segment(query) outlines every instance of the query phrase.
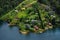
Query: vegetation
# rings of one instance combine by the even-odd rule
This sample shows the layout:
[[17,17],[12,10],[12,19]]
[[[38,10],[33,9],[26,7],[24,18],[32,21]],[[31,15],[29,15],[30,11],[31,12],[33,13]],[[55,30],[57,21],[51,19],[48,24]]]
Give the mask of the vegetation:
[[[58,15],[57,14],[56,16],[57,12],[53,10],[51,5],[45,4],[44,2],[40,2],[40,3],[36,0],[26,0],[21,3],[16,7],[14,7],[16,8],[12,10],[4,15],[0,17],[0,20],[7,21],[8,22],[10,26],[14,26],[14,25],[18,26],[21,33],[26,33],[31,31],[32,32],[41,33],[48,29],[52,29],[54,27],[59,23],[56,22],[60,20],[60,19]],[[47,2],[47,3],[51,4],[48,2]],[[48,0],[46,0],[46,1],[47,1]]]
[[1,16],[6,13],[10,11],[15,8],[18,4],[22,2],[24,0],[0,0],[0,16]]

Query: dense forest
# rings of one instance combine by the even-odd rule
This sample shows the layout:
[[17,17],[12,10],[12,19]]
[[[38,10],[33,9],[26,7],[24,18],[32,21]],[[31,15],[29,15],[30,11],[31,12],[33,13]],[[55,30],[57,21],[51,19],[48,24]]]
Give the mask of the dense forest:
[[60,2],[59,4],[60,0],[38,0],[38,2],[51,6],[51,7],[53,10],[54,11],[59,15],[60,13]]
[[[0,0],[0,14],[1,16],[3,12],[4,13],[8,12],[16,7],[19,3],[23,1],[24,0]],[[43,4],[45,4],[51,6],[53,10],[57,12],[57,14],[60,14],[60,2],[59,4],[60,0],[51,0],[53,1],[49,0],[39,0],[37,1]]]
[[10,11],[15,8],[18,4],[22,2],[24,0],[0,0],[0,16]]
[[21,0],[23,1],[19,0],[3,0],[5,1],[1,0],[0,3],[0,20],[4,21],[9,23],[9,26],[18,26],[20,31],[20,32],[24,33],[25,32],[26,33],[30,31],[33,32],[41,33],[48,29],[57,28],[55,27],[60,26],[60,17],[59,19],[60,15],[60,2],[59,4],[60,0],[51,0],[53,1],[49,0]]

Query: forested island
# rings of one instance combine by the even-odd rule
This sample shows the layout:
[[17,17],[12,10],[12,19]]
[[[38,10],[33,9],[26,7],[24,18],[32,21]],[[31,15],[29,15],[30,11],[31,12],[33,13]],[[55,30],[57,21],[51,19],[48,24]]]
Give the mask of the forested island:
[[[19,1],[21,0],[16,1],[18,0],[12,0],[14,1],[10,0],[3,1],[5,2],[7,3],[2,3],[1,4],[2,0],[1,1],[0,3],[1,3],[0,10],[0,21],[3,21],[8,23],[10,27],[17,26],[19,28],[19,32],[25,34],[29,33],[30,32],[38,33],[42,33],[49,29],[58,28],[56,27],[60,26],[60,3],[59,2],[60,0],[51,0],[53,1],[49,0],[27,0]],[[12,2],[12,3],[11,4],[11,2]]]

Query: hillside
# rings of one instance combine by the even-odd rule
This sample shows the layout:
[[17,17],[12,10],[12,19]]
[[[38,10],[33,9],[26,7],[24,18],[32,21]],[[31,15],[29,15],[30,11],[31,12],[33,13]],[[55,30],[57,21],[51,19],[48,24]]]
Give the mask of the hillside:
[[0,0],[0,16],[1,16],[6,13],[10,11],[15,8],[18,4],[22,2],[24,0]]
[[[20,31],[21,32],[25,31],[23,32],[27,31],[26,32],[30,31],[33,32],[31,31],[41,33],[48,29],[53,29],[51,28],[57,27],[58,21],[60,20],[58,16],[57,14],[56,16],[57,12],[51,7],[53,6],[46,4],[40,2],[40,3],[36,0],[26,0],[22,2],[12,10],[7,13],[4,14],[6,15],[1,16],[0,19],[1,20],[5,21],[9,23],[9,26],[18,26]],[[59,25],[60,25],[60,24],[59,23]]]

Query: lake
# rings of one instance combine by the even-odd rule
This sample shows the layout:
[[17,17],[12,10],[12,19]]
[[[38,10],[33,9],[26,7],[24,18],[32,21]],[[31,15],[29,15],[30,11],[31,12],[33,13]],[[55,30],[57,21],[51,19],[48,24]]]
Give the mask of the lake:
[[60,29],[58,28],[52,30],[48,30],[45,32],[41,34],[31,33],[30,33],[27,35],[20,34],[19,31],[18,27],[16,27],[16,26],[11,28],[7,25],[9,24],[5,22],[1,24],[0,22],[0,40],[60,40]]

